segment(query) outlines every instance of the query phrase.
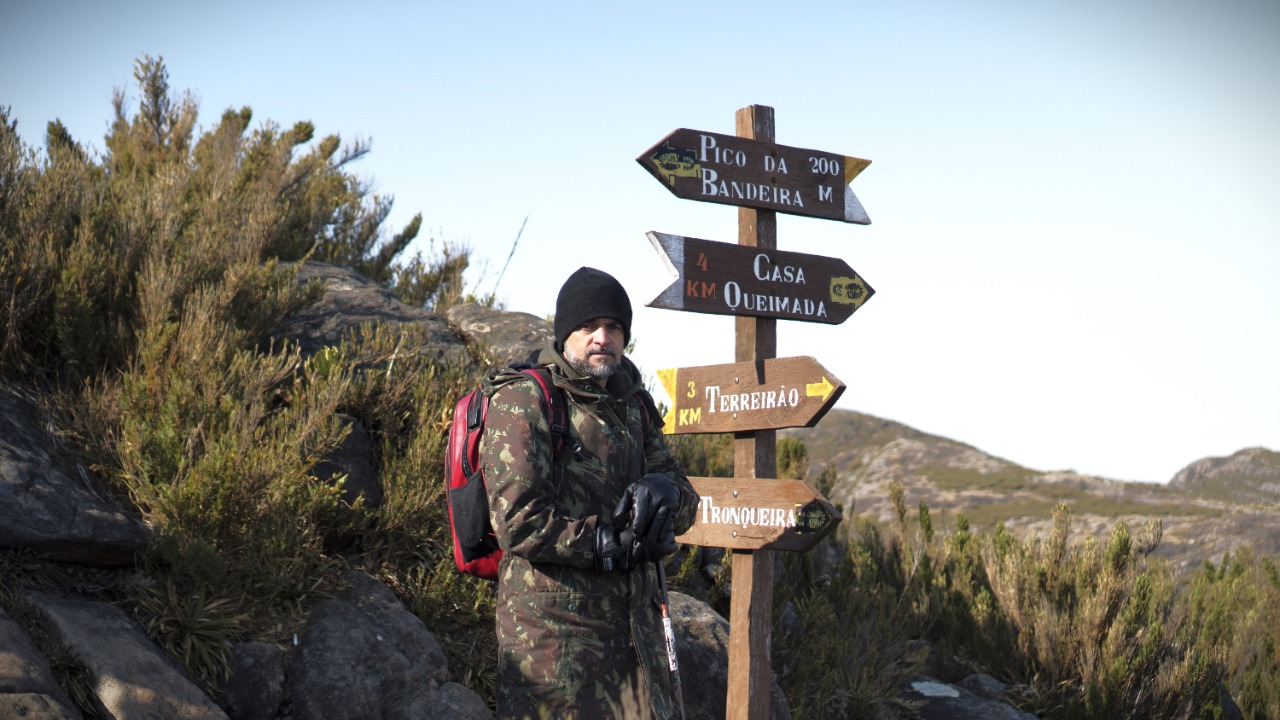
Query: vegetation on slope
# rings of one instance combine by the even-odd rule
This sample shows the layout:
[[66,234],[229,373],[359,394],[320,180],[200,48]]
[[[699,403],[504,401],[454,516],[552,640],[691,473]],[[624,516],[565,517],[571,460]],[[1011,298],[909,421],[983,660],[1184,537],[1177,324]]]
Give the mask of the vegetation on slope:
[[[250,131],[250,109],[226,111],[214,127],[196,137],[196,108],[187,96],[174,98],[163,62],[144,56],[135,67],[141,104],[130,117],[122,90],[115,93],[115,118],[102,157],[94,157],[55,120],[49,124],[43,156],[23,144],[6,109],[0,112],[0,365],[5,375],[38,389],[61,411],[71,439],[113,491],[156,529],[157,539],[144,570],[118,593],[157,638],[208,684],[234,638],[284,640],[295,630],[308,604],[338,588],[342,561],[353,558],[384,574],[401,590],[412,589],[446,560],[437,469],[442,455],[441,410],[475,379],[474,367],[438,365],[395,350],[414,346],[413,330],[366,327],[341,346],[304,360],[295,346],[269,346],[268,333],[279,321],[316,300],[320,288],[299,285],[289,263],[310,258],[353,266],[419,305],[439,310],[458,299],[468,251],[446,243],[438,256],[399,258],[418,231],[420,217],[390,238],[381,230],[391,201],[375,195],[348,168],[369,149],[362,142],[344,146],[336,135],[316,139],[308,121],[284,131],[269,121]],[[315,481],[315,466],[347,433],[336,414],[355,416],[375,437],[385,499],[377,514],[341,503],[339,488]],[[342,554],[330,551],[336,538],[345,541]]]
[[[1090,537],[1071,543],[1072,505],[1087,511],[1103,501],[1109,511],[1153,515],[1159,504],[1099,499],[1065,486],[1036,490],[1066,494],[1051,511],[1054,523],[1047,537],[1018,538],[993,516],[990,532],[976,530],[965,513],[957,513],[950,531],[936,525],[935,513],[923,502],[911,502],[902,482],[888,486],[894,518],[886,525],[847,506],[839,534],[805,556],[783,552],[774,605],[774,665],[796,718],[912,717],[911,708],[900,699],[899,688],[922,666],[952,682],[972,672],[986,672],[1009,683],[1006,700],[1043,718],[1224,718],[1223,690],[1236,700],[1248,718],[1270,718],[1280,713],[1280,581],[1273,559],[1243,551],[1196,571],[1189,590],[1175,579],[1167,563],[1149,555],[1161,540],[1161,523],[1154,519],[1136,532],[1120,520],[1102,542]],[[732,475],[732,436],[675,436],[671,443],[692,475]],[[830,465],[809,473],[806,445],[789,434],[778,438],[779,477],[808,477],[827,495],[838,472]],[[1029,483],[1023,470],[982,474],[938,466],[929,470],[959,485],[1013,492]],[[855,414],[840,415],[862,435],[863,446],[925,436],[915,430],[896,435],[891,424]],[[708,590],[691,583],[687,566],[679,577],[689,591],[715,604],[725,595],[726,572]]]

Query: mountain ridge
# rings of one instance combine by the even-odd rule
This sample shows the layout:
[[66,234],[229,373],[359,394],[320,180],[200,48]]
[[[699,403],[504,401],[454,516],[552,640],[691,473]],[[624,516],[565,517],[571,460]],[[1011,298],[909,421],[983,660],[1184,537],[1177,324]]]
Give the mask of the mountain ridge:
[[1176,569],[1192,568],[1249,545],[1258,553],[1280,554],[1280,453],[1266,448],[1246,448],[1225,457],[1201,458],[1190,463],[1167,484],[1117,480],[1068,470],[1042,471],[1029,469],[956,440],[924,432],[903,423],[841,408],[830,412],[815,427],[783,430],[780,434],[803,440],[808,451],[811,481],[829,465],[835,473],[828,499],[844,508],[845,517],[868,515],[884,523],[894,516],[889,487],[895,482],[902,483],[909,509],[924,504],[947,525],[962,513],[976,529],[993,530],[998,523],[1018,533],[1045,532],[1051,526],[1053,508],[1062,503],[1071,508],[1073,536],[1103,536],[1122,520],[1134,531],[1159,519],[1161,541],[1152,554],[1166,557]]

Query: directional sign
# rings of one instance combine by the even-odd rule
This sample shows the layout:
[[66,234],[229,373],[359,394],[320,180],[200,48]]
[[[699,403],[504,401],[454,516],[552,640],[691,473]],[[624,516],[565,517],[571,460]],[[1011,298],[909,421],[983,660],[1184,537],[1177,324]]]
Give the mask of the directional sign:
[[663,432],[667,434],[741,432],[813,425],[834,405],[846,386],[812,357],[791,357],[728,364],[679,368],[659,369],[657,374],[674,406],[665,417]]
[[653,232],[647,234],[677,280],[647,305],[654,307],[706,313],[768,317],[841,324],[874,293],[873,289],[841,259],[759,248]]
[[674,194],[681,198],[755,208],[870,225],[870,218],[848,184],[872,161],[827,152],[798,148],[738,137],[681,128],[674,131],[637,158],[638,162]]
[[691,477],[691,481],[700,498],[695,522],[688,532],[678,538],[681,543],[746,550],[766,549],[798,551],[809,550],[834,529],[842,517],[837,509],[808,483],[797,480]]

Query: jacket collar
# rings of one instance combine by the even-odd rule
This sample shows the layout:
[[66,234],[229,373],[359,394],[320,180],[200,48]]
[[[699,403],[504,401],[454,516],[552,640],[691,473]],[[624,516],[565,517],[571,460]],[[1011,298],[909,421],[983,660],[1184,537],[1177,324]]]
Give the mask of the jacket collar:
[[624,354],[621,359],[619,368],[608,379],[603,387],[592,378],[574,369],[554,346],[551,341],[541,350],[538,360],[539,364],[551,366],[557,375],[565,380],[557,383],[567,391],[592,401],[610,397],[626,402],[643,387],[638,369]]

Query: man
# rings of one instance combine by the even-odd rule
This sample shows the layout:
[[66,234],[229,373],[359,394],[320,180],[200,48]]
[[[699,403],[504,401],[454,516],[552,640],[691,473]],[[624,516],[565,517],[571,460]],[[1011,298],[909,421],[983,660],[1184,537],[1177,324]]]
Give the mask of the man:
[[622,353],[630,337],[632,309],[625,289],[609,274],[585,266],[571,275],[558,292],[553,341],[538,357],[565,398],[570,422],[563,450],[556,456],[541,393],[532,379],[515,372],[499,378],[488,409],[481,461],[489,494],[492,526],[504,553],[499,572],[496,620],[499,649],[497,705],[500,718],[650,718],[666,720],[677,713],[660,617],[661,591],[655,563],[676,549],[675,537],[693,524],[698,498],[680,466],[667,450],[657,410],[642,386],[638,370]]

